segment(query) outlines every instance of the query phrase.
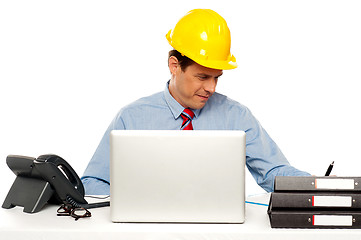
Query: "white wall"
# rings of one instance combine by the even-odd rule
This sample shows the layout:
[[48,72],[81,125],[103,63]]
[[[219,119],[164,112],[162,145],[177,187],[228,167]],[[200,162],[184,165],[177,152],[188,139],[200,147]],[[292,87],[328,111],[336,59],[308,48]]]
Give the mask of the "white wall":
[[[219,82],[218,91],[248,106],[277,143],[293,165],[316,175],[323,175],[331,161],[335,161],[334,173],[341,176],[360,175],[361,116],[360,112],[361,48],[361,1],[330,0],[274,1],[160,1],[68,1],[20,1],[0,1],[0,162],[1,180],[0,202],[2,202],[15,177],[4,162],[9,153],[36,157],[46,153],[55,153],[66,159],[81,176],[112,117],[121,107],[138,98],[163,90],[165,83],[170,77],[167,67],[167,52],[171,49],[165,38],[167,31],[188,11],[194,8],[212,8],[221,14],[228,22],[232,35],[232,51],[240,65],[238,69],[225,72]],[[247,194],[264,192],[247,176]]]

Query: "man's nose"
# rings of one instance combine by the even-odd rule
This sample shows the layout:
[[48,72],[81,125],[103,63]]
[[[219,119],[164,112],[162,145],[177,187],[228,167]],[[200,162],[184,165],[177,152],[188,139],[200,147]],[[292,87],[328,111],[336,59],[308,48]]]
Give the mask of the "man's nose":
[[205,82],[204,89],[206,91],[212,94],[215,92],[217,83],[217,79],[210,78],[209,80]]

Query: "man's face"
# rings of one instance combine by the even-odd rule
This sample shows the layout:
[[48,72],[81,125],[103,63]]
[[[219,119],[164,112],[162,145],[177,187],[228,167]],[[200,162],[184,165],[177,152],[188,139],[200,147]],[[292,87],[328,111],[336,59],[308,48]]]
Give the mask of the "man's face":
[[172,74],[172,78],[169,85],[169,91],[176,101],[186,108],[199,109],[203,108],[209,98],[215,91],[218,79],[223,73],[223,70],[213,69],[202,66],[196,63],[189,66],[183,71],[178,63],[177,59],[169,59],[169,67]]

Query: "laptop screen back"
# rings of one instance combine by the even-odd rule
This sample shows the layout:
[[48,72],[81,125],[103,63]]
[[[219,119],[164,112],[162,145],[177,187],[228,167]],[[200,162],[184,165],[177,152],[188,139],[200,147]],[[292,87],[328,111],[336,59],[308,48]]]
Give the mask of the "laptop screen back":
[[187,222],[240,223],[244,222],[245,202],[245,133],[241,131],[200,131],[150,130],[113,130],[110,137],[111,217],[112,222]]

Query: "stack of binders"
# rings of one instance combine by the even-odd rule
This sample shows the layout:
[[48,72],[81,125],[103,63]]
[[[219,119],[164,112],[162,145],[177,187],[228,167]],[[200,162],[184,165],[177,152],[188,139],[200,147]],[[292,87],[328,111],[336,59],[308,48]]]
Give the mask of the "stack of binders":
[[270,222],[272,228],[361,228],[361,177],[318,177],[314,176],[302,177],[286,177],[276,177],[274,191],[271,195],[268,211]]

